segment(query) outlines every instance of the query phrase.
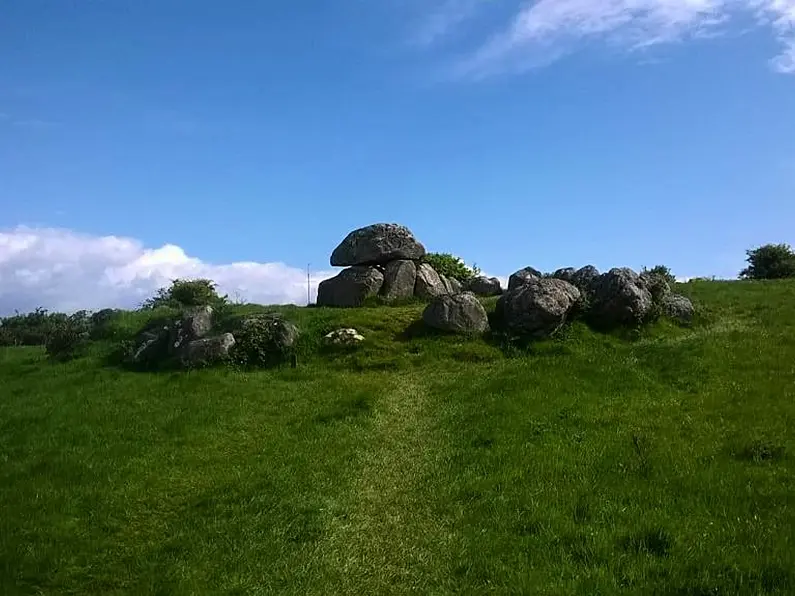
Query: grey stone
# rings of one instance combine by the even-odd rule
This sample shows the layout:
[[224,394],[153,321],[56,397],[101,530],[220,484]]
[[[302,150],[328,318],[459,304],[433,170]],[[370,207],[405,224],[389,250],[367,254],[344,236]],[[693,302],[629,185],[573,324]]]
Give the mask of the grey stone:
[[379,223],[352,231],[348,235],[332,253],[330,261],[332,266],[347,266],[381,264],[385,264],[395,260],[413,260],[422,258],[426,252],[424,247],[413,235],[409,229],[402,225],[385,223]]
[[684,296],[675,294],[669,294],[662,299],[662,312],[667,316],[677,321],[682,324],[688,324],[692,322],[695,310],[691,300]]
[[157,330],[150,330],[142,332],[135,340],[135,346],[130,356],[130,361],[135,364],[149,363],[168,353],[168,344],[170,333],[170,329],[167,325],[162,328]]
[[212,330],[213,310],[210,305],[195,308],[187,311],[183,314],[182,318],[173,325],[171,333],[170,348],[171,352],[175,353],[192,341],[203,338]]
[[553,278],[558,279],[569,282],[569,283],[573,283],[574,277],[576,270],[573,268],[570,267],[566,268],[562,268],[555,271],[552,275]]
[[434,298],[449,293],[448,288],[445,286],[440,277],[430,264],[426,263],[422,263],[418,266],[414,294],[415,296],[423,299]]
[[325,280],[319,284],[317,302],[318,306],[347,307],[360,307],[367,298],[378,294],[384,282],[384,276],[377,268],[368,266],[355,266],[344,270],[333,278]]
[[542,278],[543,274],[538,270],[532,267],[528,266],[512,274],[509,279],[508,290],[512,290],[522,285],[532,279]]
[[448,282],[450,287],[451,293],[454,294],[460,293],[464,291],[464,287],[462,283],[458,279],[454,278],[448,278]]
[[536,278],[529,279],[523,284],[509,291],[500,298],[498,305],[502,312],[504,323],[511,331],[534,338],[548,337],[560,328],[566,321],[568,315],[580,298],[580,292],[575,286],[562,280],[551,278]]
[[389,263],[385,266],[384,273],[384,280],[383,285],[380,291],[382,296],[389,301],[405,299],[409,299],[413,297],[416,280],[417,269],[415,263],[410,260],[397,260]]
[[639,275],[629,268],[614,268],[599,277],[594,283],[593,302],[591,306],[591,314],[596,322],[605,326],[637,324],[643,322],[651,310],[653,305],[652,295]]
[[494,277],[489,278],[484,276],[480,276],[472,279],[467,283],[467,289],[476,295],[485,297],[492,296],[496,296],[502,294],[502,287],[499,279]]
[[570,281],[574,285],[583,293],[589,296],[593,294],[594,289],[594,285],[600,276],[600,274],[597,268],[591,265],[587,265],[574,272]]
[[425,324],[432,328],[455,333],[483,333],[489,329],[488,316],[484,308],[472,292],[464,292],[452,295],[444,295],[436,297],[425,309],[422,317]]
[[641,284],[644,287],[649,291],[655,304],[662,304],[666,297],[671,294],[670,286],[667,280],[661,275],[649,273],[642,273],[638,276]]
[[439,277],[444,287],[447,294],[451,294],[455,293],[453,289],[453,286],[451,282],[451,278],[449,278],[443,274],[439,274]]
[[182,319],[181,326],[187,335],[191,340],[203,338],[208,334],[212,327],[213,308],[208,305],[196,308],[185,313]]
[[230,333],[225,333],[215,337],[208,337],[191,341],[184,348],[181,355],[181,360],[183,365],[192,366],[212,364],[222,361],[229,357],[229,352],[235,344],[235,337]]

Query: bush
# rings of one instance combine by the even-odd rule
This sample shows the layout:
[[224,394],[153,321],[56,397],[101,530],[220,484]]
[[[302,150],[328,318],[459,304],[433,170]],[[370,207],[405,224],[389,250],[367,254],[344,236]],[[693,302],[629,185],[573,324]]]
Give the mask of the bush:
[[152,309],[163,307],[182,309],[209,305],[215,308],[227,304],[227,296],[219,296],[216,289],[216,285],[213,281],[206,279],[177,279],[172,281],[171,286],[159,289],[156,295],[143,303],[142,309]]
[[51,313],[43,308],[38,308],[32,312],[25,314],[17,314],[0,320],[0,345],[15,346],[40,346],[45,344],[50,333],[59,325],[68,320],[67,314],[59,313]]
[[108,308],[97,311],[91,314],[90,319],[91,329],[90,331],[92,339],[108,339],[113,336],[113,332],[111,328],[111,323],[119,317],[121,311],[115,309]]
[[662,278],[669,286],[673,286],[676,282],[676,278],[668,267],[663,265],[657,265],[649,269],[645,267],[642,269],[641,274],[651,278],[656,277]]
[[462,259],[447,253],[429,253],[422,260],[429,264],[440,274],[448,278],[453,278],[464,283],[477,276],[481,273],[480,269],[475,265],[471,267],[467,266]]
[[73,316],[55,326],[48,334],[45,345],[46,354],[52,359],[60,361],[68,361],[85,355],[89,345],[89,335],[88,328],[83,317]]
[[234,332],[235,344],[231,352],[231,358],[234,363],[248,368],[277,366],[292,361],[295,357],[295,351],[298,334],[297,328],[293,324],[276,314],[272,315],[262,315],[250,318],[244,321],[240,329]]
[[746,252],[749,266],[740,272],[740,278],[757,280],[764,279],[779,279],[795,277],[795,253],[788,244],[768,244]]

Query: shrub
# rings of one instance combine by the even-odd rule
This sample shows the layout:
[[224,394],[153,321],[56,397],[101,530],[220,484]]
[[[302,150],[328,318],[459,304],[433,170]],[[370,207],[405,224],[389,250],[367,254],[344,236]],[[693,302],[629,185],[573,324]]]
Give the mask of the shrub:
[[114,309],[107,308],[93,313],[90,317],[90,326],[91,324],[90,334],[92,339],[109,339],[113,338],[116,332],[113,325],[120,317],[121,311]]
[[89,335],[87,326],[83,318],[74,316],[57,324],[48,334],[45,345],[46,354],[52,359],[60,361],[68,361],[85,355],[89,345]]
[[219,296],[214,282],[208,279],[177,279],[172,281],[171,286],[159,289],[156,295],[143,303],[142,308],[147,309],[153,309],[161,307],[166,307],[180,309],[209,305],[213,307],[219,307],[227,303],[227,296]]
[[453,278],[464,283],[477,276],[481,273],[480,269],[475,265],[471,267],[467,266],[462,259],[451,254],[447,253],[429,253],[423,259],[424,262],[428,263],[440,274],[448,278]]
[[739,277],[745,279],[779,279],[795,277],[795,251],[787,244],[768,244],[746,252],[749,266],[741,271]]
[[642,323],[649,323],[657,320],[663,315],[664,309],[663,303],[665,299],[671,292],[671,286],[676,280],[669,268],[663,265],[658,265],[650,269],[644,267],[641,272],[641,277],[645,282],[645,286],[651,294],[652,300],[652,306],[648,313],[647,312]]
[[92,324],[89,312],[85,310],[81,310],[69,315],[67,320],[69,324],[77,328],[82,332],[88,332],[91,330]]
[[60,313],[51,313],[43,308],[37,308],[32,312],[25,314],[17,314],[0,320],[0,344],[14,346],[39,346],[45,344],[50,333],[59,325],[68,319],[67,315]]
[[650,277],[659,277],[666,281],[669,286],[673,286],[676,282],[676,278],[668,267],[663,265],[657,265],[649,269],[645,267],[641,270],[641,274]]
[[295,358],[295,350],[298,332],[295,326],[278,315],[262,315],[250,318],[244,321],[240,329],[233,333],[236,341],[231,353],[231,360],[242,367],[267,367],[276,366],[291,361]]

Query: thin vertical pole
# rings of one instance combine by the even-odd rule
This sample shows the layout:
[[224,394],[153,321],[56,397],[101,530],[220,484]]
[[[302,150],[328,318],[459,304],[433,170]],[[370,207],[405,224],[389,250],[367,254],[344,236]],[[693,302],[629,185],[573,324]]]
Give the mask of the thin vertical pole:
[[308,307],[311,301],[311,292],[310,273],[310,269],[311,263],[307,263],[307,305]]

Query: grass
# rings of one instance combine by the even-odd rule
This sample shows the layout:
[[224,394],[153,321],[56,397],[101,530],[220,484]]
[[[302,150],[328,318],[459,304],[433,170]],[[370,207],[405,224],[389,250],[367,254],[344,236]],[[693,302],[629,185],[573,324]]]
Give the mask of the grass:
[[[305,331],[298,368],[249,373],[230,370],[130,373],[106,364],[110,344],[96,343],[90,356],[68,363],[50,363],[39,348],[0,349],[0,594],[336,594],[461,593],[725,595],[795,593],[795,439],[795,283],[701,282],[679,286],[701,307],[699,321],[687,330],[664,322],[635,334],[603,335],[576,323],[556,339],[526,347],[423,333],[416,325],[422,306],[349,310],[280,308]],[[322,332],[352,326],[368,338],[360,350],[326,353],[317,349]],[[117,337],[141,325],[142,314],[132,313],[120,320]]]

